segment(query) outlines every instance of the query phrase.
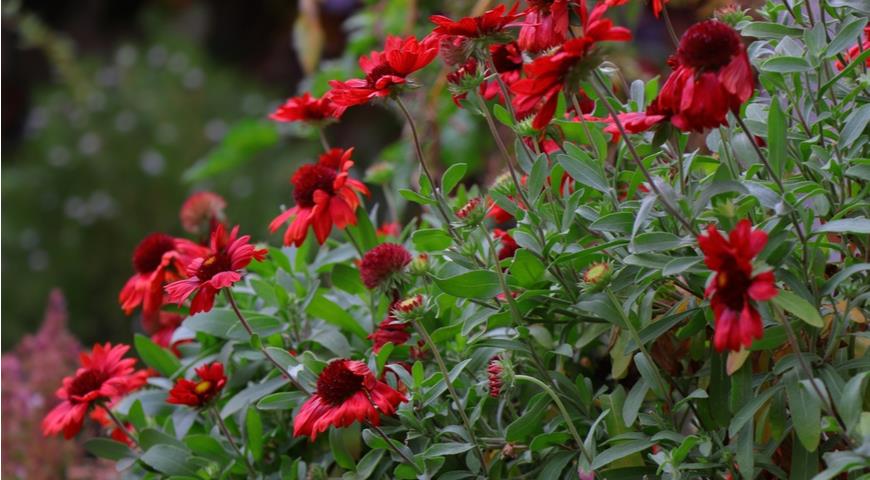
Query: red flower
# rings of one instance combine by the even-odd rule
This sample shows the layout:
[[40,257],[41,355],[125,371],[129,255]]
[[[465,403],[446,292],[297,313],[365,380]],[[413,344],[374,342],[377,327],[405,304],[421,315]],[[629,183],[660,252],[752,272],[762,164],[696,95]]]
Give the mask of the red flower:
[[356,223],[356,210],[360,204],[357,192],[369,195],[369,191],[363,183],[349,177],[349,171],[354,163],[350,160],[354,148],[346,150],[335,148],[320,156],[318,163],[304,165],[295,172],[291,180],[294,186],[293,194],[296,205],[280,214],[270,223],[269,228],[273,233],[282,225],[292,219],[284,234],[284,244],[300,246],[306,238],[309,226],[313,228],[318,241],[321,245],[326,241],[334,225],[340,229]]
[[366,338],[373,341],[373,350],[376,354],[388,342],[396,346],[404,344],[409,340],[411,335],[408,331],[409,324],[398,320],[392,315],[392,305],[390,311],[385,319],[380,323],[375,331]]
[[581,3],[579,11],[584,30],[583,36],[563,43],[553,54],[541,56],[523,68],[527,78],[516,81],[511,87],[515,95],[512,103],[518,112],[531,112],[539,105],[539,110],[532,122],[532,127],[538,130],[542,129],[548,125],[554,114],[558,101],[558,95],[565,87],[567,81],[577,67],[583,68],[581,60],[585,59],[596,44],[602,41],[626,41],[631,39],[630,31],[621,27],[614,27],[612,21],[602,17],[607,9],[606,4],[597,4],[590,14],[586,12],[585,3]]
[[396,274],[401,273],[406,266],[411,262],[412,258],[411,254],[401,245],[393,243],[385,243],[375,247],[369,251],[363,256],[359,265],[360,275],[363,282],[367,288],[374,289],[390,281]]
[[249,243],[250,236],[238,237],[238,226],[234,227],[229,236],[225,236],[223,225],[219,225],[211,237],[210,250],[205,254],[193,260],[187,267],[189,278],[168,284],[165,288],[171,303],[181,304],[196,291],[190,307],[190,314],[211,311],[216,293],[223,288],[229,287],[242,278],[238,270],[245,268],[254,259],[262,261],[267,253],[267,249],[257,249]]
[[539,52],[561,44],[568,38],[569,20],[568,0],[529,0],[525,18],[521,25],[518,40],[518,44],[523,50],[531,52]]
[[437,25],[433,32],[439,35],[456,36],[468,38],[480,38],[499,33],[512,22],[523,14],[516,14],[517,3],[505,14],[506,6],[501,4],[477,17],[466,17],[456,21],[441,15],[434,15],[430,17],[430,21]]
[[497,253],[499,261],[503,260],[507,258],[513,257],[516,251],[519,247],[514,238],[507,232],[496,227],[493,231],[493,236],[500,241],[501,247]]
[[[646,131],[665,120],[667,116],[643,112],[625,112],[617,115],[620,122],[627,133],[640,133]],[[613,118],[609,116],[601,118],[588,115],[584,115],[583,121],[602,122],[607,123],[603,130],[611,135],[611,141],[615,143],[620,140],[621,134]]]
[[477,60],[473,58],[469,58],[464,64],[457,69],[447,74],[446,78],[450,88],[452,100],[458,107],[462,107],[460,101],[466,98],[469,91],[475,91],[482,80],[477,71]]
[[61,386],[55,394],[63,401],[46,414],[42,422],[42,431],[46,437],[62,432],[67,440],[79,433],[89,408],[101,401],[107,401],[121,396],[137,387],[137,378],[134,374],[135,359],[122,357],[131,348],[127,345],[96,344],[91,353],[80,353],[81,367],[71,376],[65,377]]
[[503,386],[502,375],[503,369],[500,356],[496,355],[490,359],[487,369],[489,386],[489,395],[494,398],[498,398],[501,392]]
[[364,362],[340,359],[328,364],[318,377],[316,393],[303,404],[294,420],[294,436],[307,435],[313,441],[319,433],[326,431],[330,425],[339,428],[348,426],[356,421],[367,422],[376,426],[380,424],[380,414],[393,415],[400,403],[407,401],[406,397],[384,382],[377,380]]
[[181,356],[177,347],[182,344],[192,342],[192,339],[182,339],[172,343],[172,336],[183,321],[184,317],[177,313],[161,311],[157,320],[157,324],[152,326],[150,330],[146,328],[146,332],[151,333],[151,340],[156,344],[164,348],[170,349],[176,356]]
[[196,382],[183,378],[178,379],[176,383],[170,391],[167,398],[167,403],[173,404],[186,405],[193,407],[202,407],[218,396],[225,385],[227,380],[222,363],[218,362],[212,363],[201,366],[194,371],[200,380]]
[[429,64],[438,53],[438,37],[430,35],[420,41],[410,35],[406,38],[387,36],[384,52],[373,51],[368,57],[360,57],[359,64],[366,76],[362,79],[353,79],[343,82],[334,80],[329,82],[332,88],[331,95],[334,102],[338,105],[346,107],[363,104],[378,97],[386,97],[394,93],[396,88],[403,86],[407,81],[407,76]]
[[319,123],[339,119],[347,108],[344,106],[340,106],[334,103],[329,93],[320,98],[313,97],[308,91],[299,96],[295,97],[289,99],[268,116],[272,120],[280,122],[295,122],[299,121],[313,123]]
[[220,195],[207,191],[202,191],[193,194],[185,201],[180,210],[180,221],[185,231],[192,234],[209,234],[216,228],[217,224],[225,222],[225,217],[224,210],[226,207],[226,202]]
[[[520,79],[521,74],[524,63],[521,50],[516,42],[512,42],[505,44],[498,44],[490,45],[490,54],[492,58],[493,64],[503,83],[509,88],[515,82]],[[503,93],[498,81],[488,81],[481,85],[481,91],[485,99],[489,100],[496,97],[503,102]]]
[[124,312],[129,315],[136,308],[141,305],[144,318],[148,321],[158,313],[163,303],[163,283],[186,277],[184,268],[190,261],[203,253],[205,249],[191,241],[172,237],[161,233],[153,233],[141,241],[134,251],[132,261],[136,272],[126,283],[119,295],[119,301]]
[[694,25],[687,30],[681,39],[677,54],[670,60],[676,67],[663,86],[659,95],[646,112],[652,115],[666,115],[675,126],[684,131],[700,131],[726,124],[726,116],[729,111],[737,112],[741,105],[753,95],[755,82],[746,51],[737,32],[727,24],[714,20],[707,20]]
[[401,233],[402,228],[400,224],[395,222],[388,222],[381,225],[377,230],[377,235],[382,236],[387,236],[398,237]]
[[[849,49],[843,56],[846,62],[850,62],[864,51],[870,49],[870,26],[864,27],[864,40],[860,44],[856,44]],[[835,67],[839,70],[843,70],[847,65],[838,60],[835,63]],[[868,57],[865,62],[866,67],[870,67],[870,57]]]
[[[652,0],[651,3],[654,15],[658,19],[665,5],[670,1],[668,0]],[[607,7],[620,6],[626,4],[629,0],[606,0]]]
[[469,217],[473,212],[475,212],[480,204],[480,199],[476,197],[471,199],[456,212],[457,217],[461,219],[465,219]]
[[760,316],[751,301],[766,301],[776,296],[778,292],[774,282],[774,273],[769,271],[753,275],[752,259],[764,248],[767,242],[767,234],[761,230],[753,229],[750,222],[744,219],[730,233],[728,239],[723,238],[713,225],[708,226],[707,235],[698,237],[700,247],[704,253],[706,265],[715,272],[706,291],[706,296],[710,297],[715,319],[714,347],[719,351],[726,349],[736,351],[743,347],[749,347],[754,339],[760,339],[764,333]]

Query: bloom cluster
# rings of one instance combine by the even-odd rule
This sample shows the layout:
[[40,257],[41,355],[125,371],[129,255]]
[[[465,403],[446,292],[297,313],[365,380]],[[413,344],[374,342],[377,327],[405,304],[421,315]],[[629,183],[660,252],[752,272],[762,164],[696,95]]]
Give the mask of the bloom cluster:
[[[459,18],[433,14],[427,36],[385,37],[384,48],[358,58],[363,77],[324,82],[331,88],[318,98],[309,91],[288,100],[268,117],[278,122],[300,122],[320,137],[324,152],[291,174],[293,204],[267,225],[272,234],[284,229],[281,248],[261,248],[228,222],[222,197],[202,191],[182,206],[181,223],[192,239],[152,233],[133,252],[134,273],[118,298],[124,313],[139,311],[146,336],[136,336],[135,348],[149,369],[136,370],[125,345],[97,345],[58,392],[59,404],[42,423],[45,434],[76,435],[87,415],[116,429],[118,442],[102,450],[140,476],[321,478],[343,472],[347,478],[515,478],[735,478],[768,474],[805,478],[822,457],[832,477],[867,463],[865,409],[867,279],[870,223],[867,219],[867,133],[865,43],[851,44],[865,25],[845,7],[832,8],[838,29],[834,39],[808,6],[761,9],[766,21],[752,21],[734,9],[690,26],[675,40],[666,78],[626,83],[608,52],[629,46],[633,30],[617,24],[627,1],[532,0]],[[407,101],[433,77],[426,68],[440,57],[445,65],[434,85],[449,85],[443,108],[476,118],[476,128],[490,132],[505,170],[487,189],[470,181],[472,162],[456,161],[442,171]],[[408,124],[408,162],[370,168],[364,184],[355,174],[354,148],[332,148],[324,132],[350,109],[367,104],[394,109]],[[653,16],[674,34],[665,0],[651,2]],[[401,184],[398,167],[421,174]],[[375,192],[387,198],[387,214],[377,208]],[[805,41],[812,61],[795,56]],[[747,48],[747,31],[760,39]]]

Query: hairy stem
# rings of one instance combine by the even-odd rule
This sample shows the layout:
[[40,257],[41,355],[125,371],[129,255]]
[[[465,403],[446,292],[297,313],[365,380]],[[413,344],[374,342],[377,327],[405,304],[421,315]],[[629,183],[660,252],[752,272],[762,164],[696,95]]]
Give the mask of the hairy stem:
[[220,414],[214,406],[208,408],[223,435],[233,449],[240,457],[244,459],[245,465],[251,475],[256,476],[256,471],[250,463],[248,457],[241,450],[234,440],[226,425],[222,419]]
[[403,452],[394,445],[392,441],[380,427],[376,425],[369,423],[368,426],[377,433],[384,439],[391,451],[395,453],[401,457],[404,461],[406,463],[413,467],[415,471],[419,474],[423,474],[424,473],[416,463]]

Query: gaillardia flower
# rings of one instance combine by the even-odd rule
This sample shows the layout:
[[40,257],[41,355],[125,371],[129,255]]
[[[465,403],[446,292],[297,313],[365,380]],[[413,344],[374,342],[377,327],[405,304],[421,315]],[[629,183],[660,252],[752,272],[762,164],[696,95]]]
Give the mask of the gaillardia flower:
[[728,112],[737,112],[742,104],[752,96],[756,84],[746,51],[737,32],[727,24],[714,20],[708,20],[693,25],[682,35],[676,55],[669,61],[676,69],[667,79],[658,96],[646,111],[651,115],[663,115],[669,118],[672,124],[683,131],[699,131],[725,125]]
[[380,424],[380,414],[393,415],[400,403],[407,401],[405,396],[374,376],[364,362],[338,358],[327,365],[318,377],[316,392],[303,404],[294,420],[294,436],[307,435],[313,441],[319,433],[326,431],[329,426],[346,427],[357,421],[369,423],[376,426]]
[[176,383],[170,391],[167,398],[167,403],[197,407],[201,407],[207,404],[217,397],[227,382],[227,378],[224,372],[223,364],[219,362],[212,362],[214,363],[202,365],[194,370],[199,379],[197,382],[183,378],[178,379]]
[[80,357],[81,367],[71,376],[65,377],[55,395],[63,401],[46,414],[42,422],[42,430],[45,437],[63,432],[65,439],[70,439],[80,431],[89,408],[100,402],[106,402],[119,397],[141,385],[134,373],[135,359],[123,357],[131,347],[127,345],[114,345],[108,343],[104,345],[96,344],[90,353],[81,353]]
[[516,241],[508,232],[501,229],[495,228],[493,231],[493,236],[500,242],[501,246],[498,251],[497,254],[499,261],[503,260],[507,258],[513,257],[519,246]]
[[346,107],[335,104],[329,94],[327,94],[320,98],[313,97],[308,91],[299,96],[295,97],[289,99],[268,116],[272,120],[280,122],[305,122],[315,124],[321,124],[329,121],[338,120],[342,115],[346,109]]
[[257,249],[249,241],[251,236],[238,237],[238,226],[234,227],[228,237],[224,234],[224,226],[220,224],[211,237],[209,250],[206,254],[191,261],[187,268],[189,278],[168,284],[165,288],[171,303],[181,304],[192,294],[196,292],[190,307],[190,314],[210,311],[213,307],[215,295],[223,288],[229,287],[242,278],[240,270],[244,268],[254,259],[262,261],[267,253],[267,249]]
[[366,338],[373,341],[373,350],[376,354],[385,344],[390,343],[397,346],[405,343],[410,339],[409,324],[395,318],[392,312],[393,307],[391,306],[390,310],[385,319],[380,322],[376,330]]
[[432,15],[429,20],[436,25],[433,32],[438,35],[462,37],[472,39],[482,38],[500,33],[516,19],[523,15],[515,13],[519,3],[515,3],[511,10],[506,12],[506,6],[501,4],[479,16],[473,17],[466,17],[455,21],[443,15]]
[[359,265],[360,275],[363,282],[367,288],[374,289],[380,286],[385,286],[395,279],[396,275],[401,274],[406,266],[411,262],[412,256],[402,245],[393,243],[385,243],[375,247],[366,253],[362,258]]
[[719,351],[727,349],[734,351],[750,346],[753,340],[763,337],[763,325],[759,314],[751,301],[766,301],[777,295],[778,291],[774,283],[775,279],[773,272],[753,273],[752,259],[765,247],[768,237],[764,231],[752,228],[751,223],[744,219],[739,222],[726,239],[712,225],[707,228],[707,235],[698,236],[699,245],[705,255],[705,264],[715,272],[706,290],[706,296],[710,297],[715,319],[714,347]]
[[364,104],[373,99],[390,96],[407,83],[407,76],[421,69],[430,63],[438,54],[439,41],[437,36],[429,35],[421,41],[412,36],[405,37],[387,36],[384,52],[375,51],[360,58],[359,64],[365,74],[365,78],[342,81],[333,80],[328,83],[332,86],[331,97],[336,104],[346,107]]
[[147,320],[156,316],[163,304],[163,284],[186,277],[185,268],[192,260],[206,251],[204,247],[185,239],[180,239],[161,233],[152,233],[141,241],[134,251],[132,262],[136,272],[126,283],[119,294],[119,301],[124,312],[129,315],[133,310],[141,305],[143,316]]
[[284,244],[301,246],[307,235],[308,230],[311,226],[319,243],[323,244],[331,232],[333,225],[341,229],[356,224],[356,209],[361,205],[357,193],[369,195],[367,187],[359,181],[349,177],[349,171],[353,165],[351,158],[353,148],[345,150],[334,148],[320,156],[318,163],[304,165],[295,172],[291,180],[294,186],[293,194],[296,205],[277,216],[269,225],[270,231],[274,233],[285,223],[290,222],[284,234]]
[[518,40],[518,44],[523,50],[534,53],[539,52],[560,45],[568,38],[569,20],[569,0],[528,0],[528,7],[525,12],[525,18],[521,25]]
[[224,223],[226,219],[224,211],[227,205],[225,200],[219,195],[208,191],[201,191],[193,194],[185,201],[180,210],[179,216],[182,226],[188,233],[207,236],[211,234],[219,223]]

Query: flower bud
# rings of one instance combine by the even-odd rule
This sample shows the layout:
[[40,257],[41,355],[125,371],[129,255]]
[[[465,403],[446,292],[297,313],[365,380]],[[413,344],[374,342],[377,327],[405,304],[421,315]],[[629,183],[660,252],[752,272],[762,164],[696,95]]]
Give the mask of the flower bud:
[[393,306],[392,314],[402,321],[414,321],[422,319],[426,312],[426,303],[424,297],[421,295],[417,295],[407,298],[395,303]]
[[735,27],[741,22],[745,20],[751,20],[751,17],[747,15],[747,10],[741,9],[739,5],[735,4],[731,4],[717,9],[714,13],[714,17],[718,20],[733,27]]
[[484,219],[485,213],[484,209],[481,206],[481,200],[476,197],[470,200],[460,209],[456,213],[457,217],[461,219],[466,225],[473,226],[477,225]]
[[585,290],[591,292],[598,291],[607,286],[611,278],[612,272],[612,268],[608,262],[598,262],[591,264],[584,274],[583,279]]
[[409,270],[412,275],[419,276],[425,275],[429,270],[429,258],[427,253],[421,253],[414,258],[409,266]]

